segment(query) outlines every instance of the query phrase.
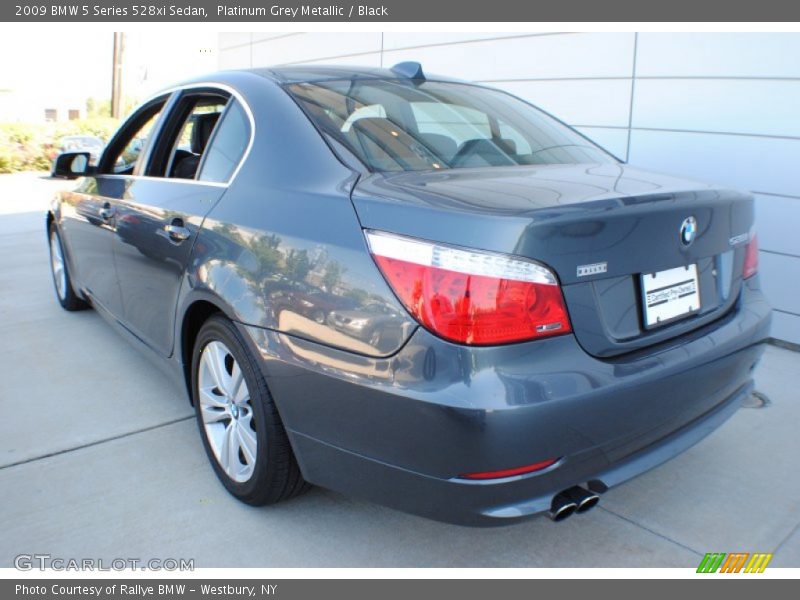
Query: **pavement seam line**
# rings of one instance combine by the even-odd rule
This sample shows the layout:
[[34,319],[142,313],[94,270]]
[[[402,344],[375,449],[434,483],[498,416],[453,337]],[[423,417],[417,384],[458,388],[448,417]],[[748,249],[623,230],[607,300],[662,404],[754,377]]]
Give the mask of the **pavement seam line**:
[[98,440],[70,448],[59,450],[42,455],[0,466],[0,471],[10,468],[19,466],[42,460],[48,458],[65,454],[84,449],[132,436],[137,434],[146,432],[165,427],[195,418],[194,414],[187,416],[175,419],[159,424],[116,435],[111,437]]
[[772,553],[777,554],[780,549],[788,542],[791,537],[800,530],[800,523],[797,523],[794,527],[778,544],[775,548]]
[[700,557],[704,557],[704,553],[698,551],[686,545],[663,534],[639,523],[631,519],[613,511],[604,506],[599,506],[600,509],[620,519],[644,530],[664,540],[676,545],[689,551]]

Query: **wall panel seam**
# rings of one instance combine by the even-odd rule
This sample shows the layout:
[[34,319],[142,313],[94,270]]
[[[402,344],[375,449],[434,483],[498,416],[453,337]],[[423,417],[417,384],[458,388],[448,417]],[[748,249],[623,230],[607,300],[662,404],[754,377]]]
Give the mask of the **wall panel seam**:
[[782,198],[793,200],[800,200],[800,196],[794,195],[786,194],[756,190],[751,190],[752,193],[766,196]]
[[625,158],[625,162],[628,162],[630,158],[631,142],[632,133],[631,129],[633,119],[634,101],[636,78],[637,53],[638,49],[638,31],[634,35],[634,39],[632,63],[632,69],[630,87],[630,93],[629,110],[627,128],[627,138]]
[[789,253],[761,248],[759,248],[759,252],[764,253],[772,254],[789,258],[800,259],[800,255],[797,255]]
[[468,44],[508,40],[542,38],[540,37],[571,35],[580,35],[583,33],[577,32],[542,32],[538,33],[530,33],[489,38],[477,38],[465,40],[455,40],[448,42],[444,42],[387,48],[385,51],[390,52],[441,47]]
[[646,131],[670,133],[682,133],[708,135],[715,135],[745,137],[772,139],[795,141],[800,141],[800,136],[787,136],[770,134],[748,133],[741,132],[719,131],[668,128],[646,127],[637,126],[629,127],[618,125],[595,125],[583,123],[571,123],[570,125],[574,127],[591,127],[611,129],[630,129],[634,131]]
[[[667,81],[682,80],[733,81],[778,81],[785,82],[800,83],[800,76],[796,77],[729,76],[655,76],[637,75],[637,79],[641,80],[652,81],[662,80]],[[509,78],[495,79],[486,79],[481,81],[488,82],[521,82],[526,81],[535,82],[596,80],[600,81],[607,80],[626,80],[631,78],[629,76],[621,75],[619,76],[577,76],[555,77]]]
[[349,58],[367,56],[375,54],[379,54],[380,50],[373,50],[369,51],[349,54],[325,56],[312,59],[280,63],[276,66],[281,66],[318,63],[322,64],[327,60],[333,60],[345,58]]
[[242,48],[246,46],[251,46],[255,44],[259,44],[268,42],[293,36],[301,35],[305,32],[293,32],[277,35],[273,37],[261,40],[254,40],[253,36],[255,32],[247,32],[250,37],[250,41],[218,48],[221,51]]

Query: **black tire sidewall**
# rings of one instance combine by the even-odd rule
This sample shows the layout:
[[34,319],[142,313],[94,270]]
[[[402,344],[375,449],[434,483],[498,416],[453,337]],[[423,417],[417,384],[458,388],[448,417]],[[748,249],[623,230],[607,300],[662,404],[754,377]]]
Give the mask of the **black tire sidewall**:
[[[209,319],[200,330],[193,350],[191,375],[192,397],[198,425],[205,450],[215,472],[227,490],[237,498],[248,503],[260,504],[258,497],[262,496],[265,489],[271,482],[270,462],[271,424],[267,418],[265,404],[273,402],[263,386],[263,376],[257,371],[258,367],[253,359],[232,322],[222,316],[214,316]],[[198,387],[198,369],[200,356],[204,348],[212,341],[220,341],[226,345],[241,369],[250,394],[250,401],[256,425],[257,446],[256,463],[253,474],[247,481],[238,482],[229,477],[220,466],[207,437],[200,410]]]
[[[48,229],[48,254],[50,258],[50,271],[56,297],[60,305],[65,309],[69,311],[78,310],[86,306],[85,302],[77,296],[72,285],[71,276],[61,235],[55,222],[51,222]],[[57,285],[53,268],[52,255],[51,236],[55,236],[57,242],[61,251],[65,280],[65,289],[63,299],[58,293]]]

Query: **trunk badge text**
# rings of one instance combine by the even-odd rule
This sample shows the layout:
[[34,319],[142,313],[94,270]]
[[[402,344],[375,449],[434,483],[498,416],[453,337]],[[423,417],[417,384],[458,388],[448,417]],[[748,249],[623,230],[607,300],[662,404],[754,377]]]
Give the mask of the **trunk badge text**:
[[578,266],[577,269],[577,277],[581,277],[605,273],[607,272],[607,262],[599,262],[601,263],[596,263]]
[[680,229],[680,235],[681,243],[685,246],[690,246],[696,237],[697,227],[697,223],[695,217],[691,216],[684,219]]

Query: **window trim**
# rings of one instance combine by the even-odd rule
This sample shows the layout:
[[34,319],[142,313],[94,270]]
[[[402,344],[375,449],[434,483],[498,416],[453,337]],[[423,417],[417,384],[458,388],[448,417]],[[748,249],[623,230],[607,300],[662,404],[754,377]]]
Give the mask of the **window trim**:
[[[228,188],[234,181],[248,158],[254,144],[256,129],[255,118],[251,107],[242,94],[234,88],[224,83],[203,81],[176,86],[158,92],[141,104],[133,114],[137,113],[148,105],[161,99],[166,98],[164,107],[157,123],[156,137],[160,136],[163,123],[160,119],[169,117],[176,104],[183,92],[206,89],[212,91],[216,90],[224,92],[237,100],[243,108],[250,124],[250,133],[248,143],[236,167],[226,182],[217,182],[203,181],[196,179],[181,179],[140,174],[136,167],[133,174],[98,173],[97,177],[112,178],[122,178],[138,180],[149,180],[182,184],[199,185],[210,187]],[[151,158],[152,140],[148,140],[147,146],[142,151],[147,153],[142,164],[148,166]]]

